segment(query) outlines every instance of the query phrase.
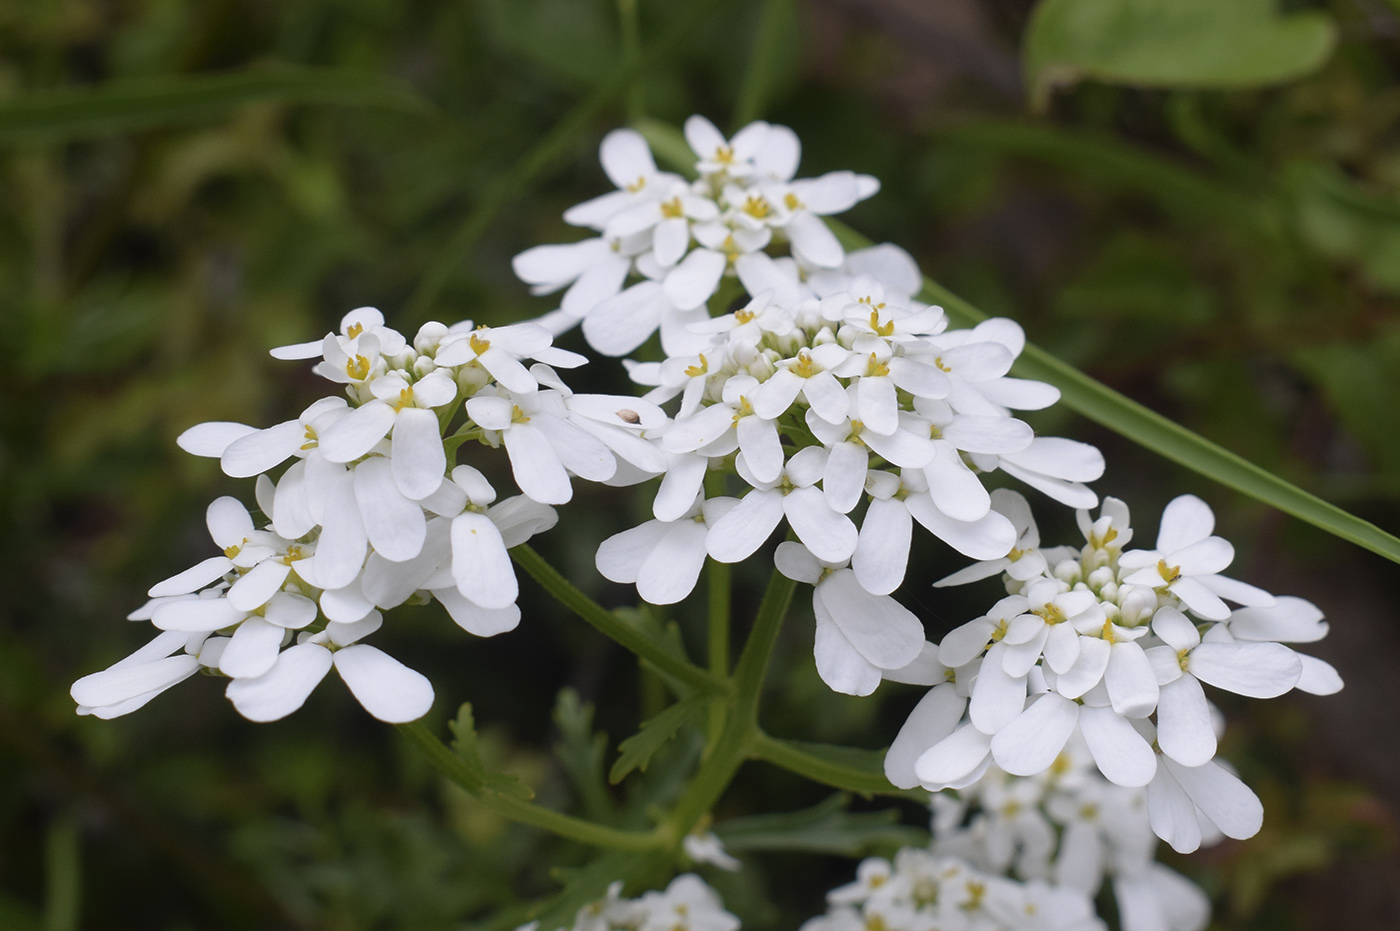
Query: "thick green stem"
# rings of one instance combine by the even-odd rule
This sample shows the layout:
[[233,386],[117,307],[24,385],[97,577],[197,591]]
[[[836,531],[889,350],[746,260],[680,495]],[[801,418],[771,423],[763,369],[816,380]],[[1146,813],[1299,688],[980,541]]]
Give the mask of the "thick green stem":
[[796,584],[774,570],[734,675],[735,692],[718,738],[668,820],[679,836],[687,833],[710,810],[732,781],[738,769],[750,751],[750,740],[757,731],[757,710],[766,671]]
[[592,600],[527,545],[523,544],[511,549],[512,558],[559,601],[598,630],[659,670],[690,686],[706,691],[721,692],[726,689],[725,683],[699,668],[671,654],[659,643]]
[[647,850],[665,848],[670,842],[670,836],[662,829],[646,832],[620,830],[563,814],[526,801],[476,787],[476,780],[466,765],[420,721],[397,725],[398,729],[425,754],[434,767],[490,809],[512,820],[549,831],[560,836],[595,846],[625,850]]

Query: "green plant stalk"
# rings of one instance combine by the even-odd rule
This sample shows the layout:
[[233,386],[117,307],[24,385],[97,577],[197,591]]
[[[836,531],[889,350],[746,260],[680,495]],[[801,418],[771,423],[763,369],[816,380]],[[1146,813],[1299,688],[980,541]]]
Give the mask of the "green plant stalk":
[[750,739],[750,757],[767,762],[819,783],[865,796],[877,795],[914,798],[919,801],[925,801],[928,793],[915,790],[901,790],[892,785],[882,773],[840,764],[810,754],[790,742],[771,736],[759,730]]
[[[728,565],[707,557],[706,562],[708,641],[708,665],[710,674],[718,679],[727,679],[730,671],[732,582],[731,569]],[[726,710],[718,702],[710,706],[706,748],[716,746],[722,731]],[[705,479],[706,498],[721,496],[724,492],[724,474],[720,472],[709,472]]]
[[[639,21],[637,7],[639,0],[617,0],[622,45],[623,61],[630,68],[636,68],[641,54]],[[641,119],[645,116],[645,84],[640,81],[631,81],[626,92],[626,111],[629,122]]]
[[420,721],[396,725],[399,731],[417,747],[441,773],[493,811],[512,820],[549,831],[557,835],[594,846],[624,850],[653,850],[667,846],[670,837],[661,829],[645,832],[620,830],[563,814],[533,803],[503,795],[487,789],[474,788],[472,774],[461,760]]
[[525,543],[510,549],[511,557],[559,601],[602,633],[658,669],[693,687],[710,692],[725,692],[726,684],[705,671],[666,652],[661,646],[588,597]]
[[720,734],[666,823],[672,827],[677,837],[686,835],[708,813],[732,781],[738,769],[750,754],[752,737],[757,733],[757,714],[761,691],[773,650],[796,585],[775,569],[773,573],[732,678],[734,691]]

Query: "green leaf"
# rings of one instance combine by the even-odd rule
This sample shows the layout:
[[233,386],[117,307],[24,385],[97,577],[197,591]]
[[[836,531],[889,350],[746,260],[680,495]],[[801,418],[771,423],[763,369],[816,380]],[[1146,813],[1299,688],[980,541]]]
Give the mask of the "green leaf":
[[695,695],[670,706],[655,716],[643,722],[638,733],[622,741],[619,747],[620,755],[609,772],[609,783],[618,784],[634,769],[645,770],[652,756],[687,723],[700,715],[708,705],[707,696]]
[[534,797],[534,792],[515,775],[489,770],[482,761],[470,703],[462,703],[457,718],[449,725],[453,735],[452,750],[464,763],[470,779],[476,783],[472,791],[491,791],[505,796],[527,801]]
[[334,104],[426,111],[430,107],[408,84],[376,73],[328,69],[265,67],[236,72],[176,77],[38,92],[0,103],[0,142],[53,142],[95,138],[165,126],[207,121],[235,106],[258,102]]
[[586,815],[593,820],[612,821],[615,815],[615,805],[603,779],[608,740],[606,733],[595,732],[593,726],[594,708],[592,704],[582,702],[577,692],[566,687],[558,693],[553,717],[560,734],[560,740],[555,746],[555,753],[578,794]]
[[1053,88],[1088,79],[1150,87],[1231,88],[1262,86],[1296,79],[1317,70],[1327,59],[1336,43],[1336,29],[1329,17],[1319,12],[1302,12],[1279,16],[1274,0],[1043,0],[1032,13],[1024,43],[1024,65],[1033,108],[1042,111]]
[[901,814],[893,809],[875,812],[853,813],[845,810],[850,800],[848,795],[838,794],[811,808],[800,811],[757,815],[733,819],[716,825],[714,831],[729,852],[750,851],[799,851],[853,857],[862,856],[877,848],[897,849],[902,846],[926,846],[929,840],[929,831],[897,823]]

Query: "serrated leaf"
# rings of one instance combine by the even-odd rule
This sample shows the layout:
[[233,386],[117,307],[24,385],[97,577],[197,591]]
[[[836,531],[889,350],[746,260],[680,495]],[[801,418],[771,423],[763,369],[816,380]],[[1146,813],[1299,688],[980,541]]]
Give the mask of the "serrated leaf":
[[264,67],[242,71],[107,84],[89,88],[68,88],[34,93],[0,103],[0,142],[67,141],[114,135],[164,126],[206,121],[237,105],[266,101],[384,107],[424,111],[430,106],[405,83],[379,74],[335,69]]
[[1280,16],[1273,0],[1045,0],[1032,12],[1024,44],[1024,65],[1033,107],[1042,110],[1053,88],[1087,79],[1154,87],[1229,88],[1262,86],[1300,78],[1322,66],[1336,44],[1336,29],[1329,17],[1319,12],[1301,12]]
[[615,821],[615,805],[603,778],[608,742],[607,734],[593,730],[594,709],[591,703],[583,703],[574,689],[564,688],[557,696],[553,717],[561,737],[554,749],[556,755],[577,792],[585,813],[592,820],[606,822]]
[[534,792],[516,776],[492,770],[485,766],[480,754],[479,744],[470,703],[462,703],[457,718],[448,725],[453,734],[452,750],[465,765],[472,779],[477,781],[474,791],[488,791],[523,800],[534,798]]
[[850,797],[839,793],[811,808],[798,811],[757,815],[733,819],[716,825],[714,830],[730,852],[769,850],[798,851],[860,857],[876,848],[897,848],[901,846],[923,846],[928,843],[929,831],[897,823],[901,815],[894,809],[875,812],[853,813],[846,810]]
[[657,715],[643,722],[638,733],[626,739],[619,744],[620,755],[609,772],[609,781],[615,785],[634,769],[645,770],[652,756],[687,723],[701,714],[707,706],[707,698],[701,694],[673,704]]

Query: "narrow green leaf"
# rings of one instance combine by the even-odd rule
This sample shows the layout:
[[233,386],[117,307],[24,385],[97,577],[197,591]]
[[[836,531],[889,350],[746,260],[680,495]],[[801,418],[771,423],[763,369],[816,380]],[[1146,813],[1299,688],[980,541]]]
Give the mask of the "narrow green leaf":
[[1053,88],[1087,79],[1154,87],[1230,88],[1262,86],[1300,78],[1319,68],[1329,57],[1336,43],[1336,29],[1329,17],[1319,12],[1299,12],[1280,17],[1274,0],[1043,0],[1032,13],[1024,43],[1024,66],[1033,108],[1043,109]]
[[0,103],[0,142],[70,141],[122,134],[156,127],[207,121],[236,106],[265,101],[383,107],[426,112],[430,107],[408,84],[376,73],[326,69],[265,67],[235,72],[175,77],[37,92]]
[[565,688],[558,693],[553,714],[553,719],[561,737],[553,749],[578,794],[585,813],[591,820],[612,821],[615,817],[615,805],[604,781],[604,768],[608,744],[607,734],[594,730],[594,709],[593,704],[582,702],[575,689]]
[[854,814],[846,810],[850,797],[839,793],[811,808],[793,812],[763,814],[732,819],[716,825],[714,831],[730,852],[753,851],[799,851],[853,857],[865,855],[877,848],[897,848],[903,846],[926,846],[929,840],[929,831],[897,823],[901,815],[894,809]]
[[620,754],[609,773],[609,783],[618,784],[634,769],[645,770],[652,756],[686,724],[700,716],[707,703],[707,697],[702,694],[693,696],[670,706],[655,716],[643,722],[638,733],[622,741],[619,746]]
[[735,130],[762,117],[782,65],[792,63],[792,50],[799,46],[792,0],[766,0],[755,34],[734,116]]
[[463,761],[471,779],[478,783],[474,791],[491,791],[509,797],[528,801],[534,797],[533,791],[516,776],[491,770],[485,766],[481,756],[470,703],[462,703],[457,717],[449,726],[453,734],[452,751]]
[[761,733],[753,739],[752,755],[820,783],[869,797],[874,794],[907,796],[922,801],[927,801],[927,793],[908,793],[895,788],[884,775],[883,764],[885,751],[860,749],[842,746],[774,738]]

